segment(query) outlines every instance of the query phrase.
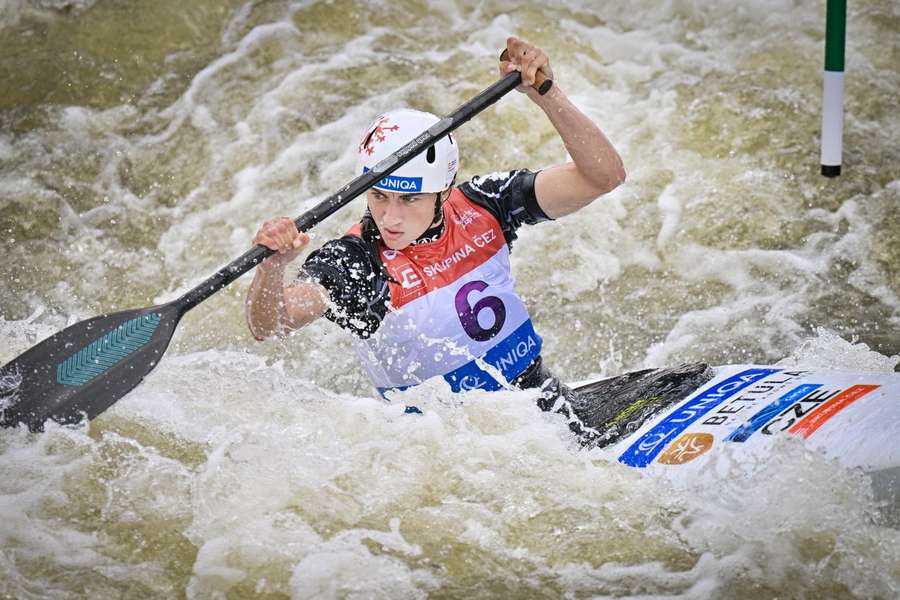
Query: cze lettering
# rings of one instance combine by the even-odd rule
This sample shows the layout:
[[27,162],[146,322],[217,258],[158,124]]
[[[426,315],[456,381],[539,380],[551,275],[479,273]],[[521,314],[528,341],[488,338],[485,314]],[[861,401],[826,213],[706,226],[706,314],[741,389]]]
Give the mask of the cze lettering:
[[816,409],[826,400],[838,394],[840,390],[819,389],[808,395],[799,401],[793,404],[768,423],[761,429],[761,433],[768,435],[772,435],[779,432],[787,430],[806,415]]
[[[506,314],[506,309],[501,299],[494,296],[485,296],[472,307],[469,303],[469,294],[474,291],[484,291],[489,285],[483,281],[472,281],[462,286],[455,297],[455,307],[462,326],[467,335],[477,341],[486,341],[497,335],[501,330],[505,322]],[[492,327],[484,328],[479,322],[479,316],[484,310],[489,310],[493,313],[494,321]]]

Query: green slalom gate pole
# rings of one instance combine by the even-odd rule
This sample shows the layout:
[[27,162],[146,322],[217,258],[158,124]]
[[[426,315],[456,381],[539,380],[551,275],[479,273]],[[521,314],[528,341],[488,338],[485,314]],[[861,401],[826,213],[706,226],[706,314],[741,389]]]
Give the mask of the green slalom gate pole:
[[846,0],[827,0],[824,84],[822,122],[821,169],[822,176],[835,177],[841,175],[843,120],[844,66],[846,29]]

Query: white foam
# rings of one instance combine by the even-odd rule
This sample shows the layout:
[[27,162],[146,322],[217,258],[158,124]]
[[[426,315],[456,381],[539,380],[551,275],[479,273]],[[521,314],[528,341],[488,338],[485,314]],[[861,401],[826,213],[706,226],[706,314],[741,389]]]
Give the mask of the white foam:
[[[512,255],[515,273],[546,343],[545,361],[571,377],[695,359],[758,360],[805,367],[892,371],[900,361],[852,338],[880,332],[886,340],[900,323],[898,293],[883,265],[892,258],[881,242],[900,184],[819,183],[786,166],[785,152],[804,154],[765,125],[813,122],[820,65],[784,58],[820,55],[823,7],[785,2],[612,2],[602,8],[576,0],[510,12],[495,3],[429,5],[399,41],[394,18],[408,7],[372,3],[364,17],[339,21],[301,19],[310,2],[271,9],[246,3],[223,25],[222,52],[195,72],[163,72],[144,98],[106,110],[48,107],[31,132],[0,136],[1,194],[54,220],[46,239],[2,246],[26,268],[0,284],[0,363],[111,301],[140,305],[172,298],[248,248],[259,223],[274,215],[297,216],[353,177],[354,146],[374,114],[402,104],[445,113],[495,80],[497,52],[510,34],[534,35],[548,49],[560,88],[604,129],[624,158],[629,182],[572,218],[522,229]],[[42,437],[5,429],[0,436],[0,569],[7,594],[18,597],[71,596],[90,588],[161,597],[376,595],[419,598],[427,595],[705,598],[753,588],[791,597],[839,589],[860,597],[892,597],[897,590],[898,534],[885,524],[864,480],[790,444],[778,460],[750,472],[725,456],[686,489],[641,476],[600,451],[579,451],[561,418],[538,412],[528,391],[452,396],[437,383],[401,394],[391,406],[373,397],[343,334],[323,320],[286,339],[258,344],[249,340],[243,318],[245,279],[187,315],[160,366],[89,428],[50,428]],[[521,167],[536,169],[568,160],[550,125],[524,95],[512,94],[459,131],[463,176]],[[869,44],[882,8],[853,13],[848,57],[864,86],[887,90],[893,81]],[[879,167],[886,137],[897,139],[894,121],[878,123],[876,104],[868,103],[847,127],[867,139],[857,163]],[[857,293],[878,310],[876,327],[833,322],[817,308],[835,292]],[[359,200],[314,230],[314,245],[342,233],[363,211]],[[191,79],[183,95],[159,111],[156,99],[175,77]],[[20,12],[0,12],[0,25],[22,17],[25,3],[13,2]],[[419,406],[424,415],[404,415],[404,404]],[[307,45],[321,33],[328,45]],[[779,229],[802,226],[796,237]]]
[[816,337],[808,339],[794,349],[790,356],[778,361],[777,365],[808,368],[852,370],[886,372],[894,372],[900,364],[900,355],[886,356],[873,350],[867,345],[854,340],[845,340],[836,333],[824,328],[817,328]]
[[95,4],[97,0],[3,0],[0,4],[0,29],[17,25],[23,17],[28,17],[42,19],[48,19],[53,18],[55,12],[64,12],[77,15]]

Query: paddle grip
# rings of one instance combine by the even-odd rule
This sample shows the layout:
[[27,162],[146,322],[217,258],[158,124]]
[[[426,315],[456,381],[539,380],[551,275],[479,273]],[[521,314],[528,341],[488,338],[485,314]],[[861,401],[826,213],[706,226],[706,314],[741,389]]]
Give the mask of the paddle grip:
[[[537,91],[541,95],[545,95],[551,88],[553,84],[553,80],[545,76],[542,71],[538,70],[535,75],[535,82],[531,87]],[[500,56],[500,61],[505,62],[509,61],[509,53],[508,49],[504,49]]]

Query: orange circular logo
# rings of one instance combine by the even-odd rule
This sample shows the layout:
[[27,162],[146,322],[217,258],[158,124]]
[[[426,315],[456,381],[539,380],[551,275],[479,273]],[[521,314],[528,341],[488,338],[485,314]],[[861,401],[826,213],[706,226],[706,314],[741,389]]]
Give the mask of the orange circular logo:
[[699,432],[697,433],[688,433],[681,436],[674,442],[662,453],[658,459],[658,463],[673,465],[683,464],[691,461],[708,451],[713,445],[714,439],[712,435],[708,433]]

